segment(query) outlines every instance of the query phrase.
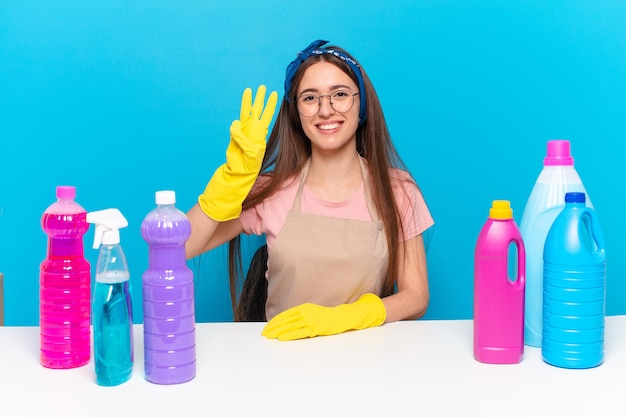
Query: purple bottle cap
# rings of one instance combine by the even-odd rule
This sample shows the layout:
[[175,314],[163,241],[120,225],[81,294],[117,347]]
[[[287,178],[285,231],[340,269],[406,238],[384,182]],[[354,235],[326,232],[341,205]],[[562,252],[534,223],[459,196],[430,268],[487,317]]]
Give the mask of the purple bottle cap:
[[567,140],[549,140],[547,146],[547,155],[544,159],[544,166],[568,166],[574,165],[574,160],[570,152],[570,142]]
[[74,186],[57,186],[56,189],[56,197],[59,199],[74,199],[76,196],[76,190]]

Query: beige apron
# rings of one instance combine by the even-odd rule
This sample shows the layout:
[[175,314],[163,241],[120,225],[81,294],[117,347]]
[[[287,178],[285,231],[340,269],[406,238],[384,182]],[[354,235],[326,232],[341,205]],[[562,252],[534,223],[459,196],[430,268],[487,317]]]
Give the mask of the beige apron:
[[355,301],[364,293],[373,293],[380,296],[385,278],[388,264],[388,249],[383,227],[370,196],[368,184],[368,174],[363,162],[360,162],[366,201],[372,221],[346,219],[302,213],[300,209],[302,191],[308,174],[309,160],[303,169],[293,208],[287,214],[286,221],[273,244],[268,261],[268,295],[266,305],[266,316],[268,321],[277,314],[287,309],[307,302],[325,306],[334,306]]

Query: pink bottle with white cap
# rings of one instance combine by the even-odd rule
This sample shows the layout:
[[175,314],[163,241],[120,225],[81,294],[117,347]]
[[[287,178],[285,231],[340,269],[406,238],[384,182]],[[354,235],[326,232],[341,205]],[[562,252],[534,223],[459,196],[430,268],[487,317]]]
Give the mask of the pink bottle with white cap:
[[[557,216],[565,205],[565,193],[570,192],[582,192],[588,195],[580,177],[574,167],[574,160],[570,151],[570,142],[566,140],[550,140],[547,144],[547,153],[543,161],[543,168],[538,177],[531,192],[521,219],[520,228],[526,247],[526,291],[525,326],[524,336],[526,345],[540,348],[542,344],[543,310],[543,254],[545,241],[549,230]],[[592,207],[591,201],[588,197],[585,205]]]
[[473,319],[474,335],[474,357],[478,362],[496,364],[515,364],[522,360],[524,348],[524,319],[525,253],[522,237],[514,220],[510,202],[506,200],[493,200],[488,218],[480,232],[476,245],[474,263],[474,315]]

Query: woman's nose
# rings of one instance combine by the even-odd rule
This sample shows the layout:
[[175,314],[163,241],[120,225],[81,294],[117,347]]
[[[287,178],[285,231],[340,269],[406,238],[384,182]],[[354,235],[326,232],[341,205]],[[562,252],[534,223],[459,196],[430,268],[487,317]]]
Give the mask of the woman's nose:
[[331,96],[327,95],[324,95],[319,97],[319,108],[320,106],[319,113],[321,115],[329,115],[334,113],[335,111],[333,107],[332,108]]

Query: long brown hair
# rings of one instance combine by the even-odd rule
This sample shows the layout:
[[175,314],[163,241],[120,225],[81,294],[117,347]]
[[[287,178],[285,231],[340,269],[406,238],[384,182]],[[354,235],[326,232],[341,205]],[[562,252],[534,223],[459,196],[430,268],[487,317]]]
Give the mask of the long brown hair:
[[[368,161],[372,198],[380,218],[383,223],[389,252],[389,260],[387,273],[381,296],[393,294],[396,279],[398,243],[401,226],[401,219],[393,192],[392,181],[398,180],[391,177],[389,168],[399,168],[408,171],[392,142],[377,94],[368,76],[361,66],[365,92],[359,92],[366,95],[366,121],[358,127],[356,134],[357,144],[357,152]],[[272,131],[269,137],[261,171],[268,179],[259,187],[254,187],[243,203],[243,210],[253,207],[274,193],[298,175],[311,154],[311,145],[302,128],[295,102],[297,89],[306,69],[318,62],[323,61],[334,64],[349,76],[358,85],[357,77],[349,66],[342,60],[330,54],[313,55],[304,61],[294,76],[291,87],[281,105]],[[237,302],[238,282],[242,280],[241,242],[239,236],[229,242],[229,266],[231,301],[236,322],[250,319],[245,313],[246,308]],[[249,271],[246,279],[255,279],[251,276],[261,273]],[[247,300],[254,299],[254,295],[244,294],[243,298]],[[346,51],[335,46],[327,47],[341,51],[350,56]],[[262,278],[264,279],[265,263]]]

